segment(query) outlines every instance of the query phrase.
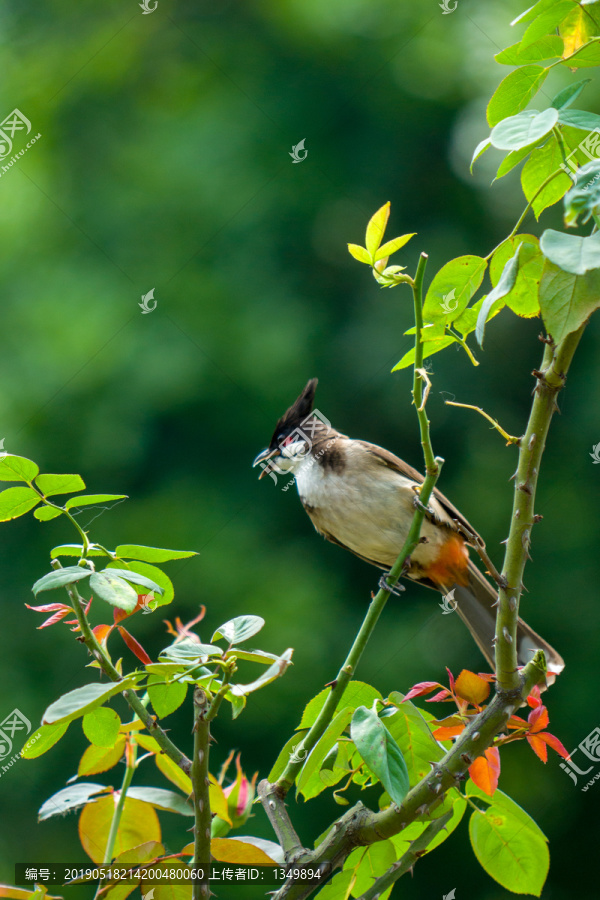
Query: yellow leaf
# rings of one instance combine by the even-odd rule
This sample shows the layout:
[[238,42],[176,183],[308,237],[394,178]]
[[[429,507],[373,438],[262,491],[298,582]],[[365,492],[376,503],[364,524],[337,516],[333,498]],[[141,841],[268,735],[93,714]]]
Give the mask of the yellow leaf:
[[383,238],[390,212],[390,203],[388,200],[371,218],[367,226],[365,242],[367,251],[372,258],[379,247]]
[[569,57],[585,44],[594,33],[593,22],[589,19],[581,6],[576,5],[573,10],[560,25],[559,32],[564,44],[563,58]]
[[458,696],[474,704],[479,705],[488,697],[490,690],[490,684],[474,673],[467,670],[462,670],[457,679],[455,685],[455,691]]
[[78,776],[81,777],[106,771],[116,765],[120,760],[123,755],[126,737],[122,736],[117,739],[113,748],[104,748],[94,745],[90,745],[84,753],[80,761],[78,769]]
[[162,752],[155,755],[155,762],[160,771],[174,784],[178,787],[188,796],[192,793],[192,782],[188,775],[184,773],[182,769]]
[[[85,851],[96,864],[103,863],[112,819],[119,796],[118,791],[85,806],[79,818],[78,830],[81,843]],[[126,797],[114,850],[117,855],[148,841],[161,841],[161,830],[157,815],[153,807],[142,801]]]
[[228,809],[227,798],[226,798],[222,787],[217,783],[211,783],[209,786],[209,796],[211,811],[230,825],[232,824]]
[[272,865],[276,864],[274,860],[257,847],[251,844],[233,839],[227,838],[213,838],[211,842],[211,854],[216,860],[220,862],[261,865]]
[[351,243],[347,244],[349,252],[354,258],[363,263],[371,265],[371,259],[370,255],[366,249],[359,245]]

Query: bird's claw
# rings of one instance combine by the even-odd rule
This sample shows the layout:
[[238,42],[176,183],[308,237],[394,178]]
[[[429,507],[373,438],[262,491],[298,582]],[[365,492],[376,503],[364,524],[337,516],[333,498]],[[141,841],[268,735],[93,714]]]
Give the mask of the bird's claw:
[[405,591],[405,587],[399,583],[392,585],[388,583],[387,578],[390,573],[388,572],[381,575],[378,583],[380,588],[381,589],[398,596]]
[[431,507],[424,505],[416,493],[413,500],[413,503],[416,509],[419,509],[429,516],[435,517],[435,511]]

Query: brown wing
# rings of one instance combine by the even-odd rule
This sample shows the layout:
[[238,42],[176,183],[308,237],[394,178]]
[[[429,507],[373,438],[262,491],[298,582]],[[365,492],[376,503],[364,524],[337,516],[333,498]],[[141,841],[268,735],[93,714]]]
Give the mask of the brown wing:
[[[355,441],[378,459],[385,466],[414,481],[418,484],[422,484],[424,480],[423,476],[415,469],[389,451],[376,445],[360,440]],[[433,494],[448,515],[451,521],[445,524],[450,524],[458,522],[477,538],[481,546],[485,546],[484,541],[460,512],[445,496],[442,492],[435,488]]]

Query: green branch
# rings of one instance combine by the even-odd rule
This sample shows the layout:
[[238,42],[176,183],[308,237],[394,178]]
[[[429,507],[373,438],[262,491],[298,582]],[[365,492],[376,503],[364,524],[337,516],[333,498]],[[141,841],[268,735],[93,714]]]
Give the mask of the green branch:
[[[210,845],[211,839],[211,812],[209,792],[209,756],[210,726],[208,717],[209,703],[207,694],[197,685],[194,691],[194,745],[191,778],[193,786],[193,799],[195,820],[194,831],[194,865],[208,869],[211,861]],[[192,900],[207,900],[212,895],[208,883],[193,882]]]
[[529,554],[532,527],[538,519],[534,511],[535,498],[542,456],[553,413],[556,409],[556,397],[564,385],[571,361],[584,329],[583,325],[557,345],[549,338],[546,343],[541,370],[533,373],[537,380],[527,428],[520,442],[518,467],[515,478],[515,488],[510,530],[507,541],[502,578],[505,586],[500,587],[496,626],[495,661],[498,691],[511,691],[519,688],[520,678],[517,668],[517,628],[520,597],[523,589],[523,573]]

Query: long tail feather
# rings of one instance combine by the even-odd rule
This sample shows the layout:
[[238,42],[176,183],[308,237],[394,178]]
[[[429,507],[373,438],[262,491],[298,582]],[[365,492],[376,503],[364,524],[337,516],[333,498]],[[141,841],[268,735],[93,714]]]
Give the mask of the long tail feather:
[[[482,652],[492,667],[494,667],[494,648],[493,641],[495,630],[496,609],[493,605],[497,599],[497,592],[471,560],[469,566],[469,585],[454,585],[454,598],[458,614],[465,623]],[[563,668],[565,664],[560,654],[523,621],[519,618],[517,639],[518,644],[517,652],[519,665],[524,665],[529,662],[535,649],[542,649],[545,653],[548,670],[548,682],[552,683]]]

